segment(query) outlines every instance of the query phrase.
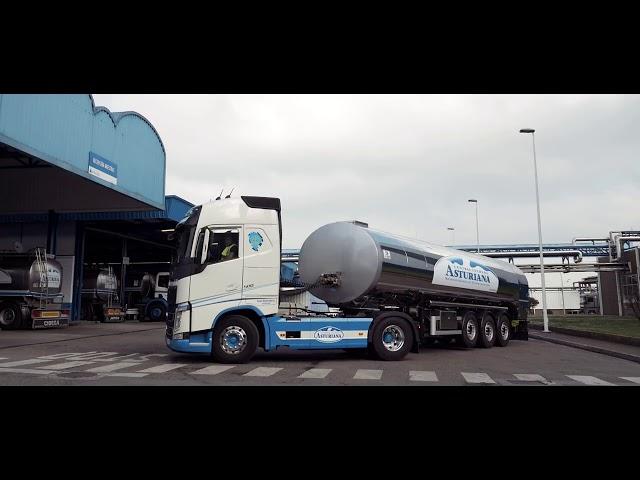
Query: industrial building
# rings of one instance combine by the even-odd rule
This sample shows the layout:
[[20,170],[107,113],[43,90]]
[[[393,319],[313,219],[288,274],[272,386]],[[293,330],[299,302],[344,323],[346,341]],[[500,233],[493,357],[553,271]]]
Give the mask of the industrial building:
[[140,275],[167,270],[175,249],[168,233],[193,205],[182,198],[165,194],[166,153],[162,140],[151,123],[137,112],[113,112],[95,105],[92,95],[83,94],[41,95],[0,94],[0,252],[25,252],[37,247],[44,249],[62,265],[62,302],[71,311],[70,321],[78,321],[88,313],[82,306],[83,279],[88,268],[109,269],[117,280],[119,302],[127,304],[131,292],[140,287]]

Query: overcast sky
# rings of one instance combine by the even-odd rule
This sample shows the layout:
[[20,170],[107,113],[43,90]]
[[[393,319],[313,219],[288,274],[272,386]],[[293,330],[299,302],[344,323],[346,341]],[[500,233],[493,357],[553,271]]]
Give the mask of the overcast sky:
[[468,198],[479,199],[480,243],[537,243],[537,232],[533,158],[531,136],[517,133],[521,127],[535,128],[544,242],[570,242],[574,236],[605,236],[611,230],[640,228],[640,217],[635,202],[640,192],[640,133],[640,95],[119,95],[95,94],[95,102],[114,111],[135,110],[150,120],[161,136],[167,152],[166,194],[176,194],[198,205],[235,186],[234,195],[274,196],[282,199],[284,248],[298,248],[312,231],[329,222],[358,219],[369,223],[372,227],[441,244],[450,244],[453,236],[446,227],[455,227],[455,244],[476,244],[475,211]]

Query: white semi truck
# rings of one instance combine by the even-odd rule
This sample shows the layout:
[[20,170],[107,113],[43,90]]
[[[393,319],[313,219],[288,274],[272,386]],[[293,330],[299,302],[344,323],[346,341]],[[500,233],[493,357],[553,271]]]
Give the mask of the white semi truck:
[[506,262],[377,231],[360,222],[339,222],[323,226],[308,236],[300,251],[299,271],[302,287],[327,303],[332,313],[319,313],[300,308],[281,313],[280,301],[291,287],[281,285],[281,246],[282,230],[280,201],[276,198],[244,196],[217,200],[191,209],[177,227],[178,254],[171,270],[166,335],[166,345],[174,351],[205,354],[222,363],[241,363],[249,361],[259,347],[267,351],[283,347],[298,349],[362,349],[383,360],[401,360],[409,351],[418,352],[419,346],[436,340],[447,343],[455,338],[464,347],[506,346],[511,338],[527,340],[528,283],[525,275],[515,266]]

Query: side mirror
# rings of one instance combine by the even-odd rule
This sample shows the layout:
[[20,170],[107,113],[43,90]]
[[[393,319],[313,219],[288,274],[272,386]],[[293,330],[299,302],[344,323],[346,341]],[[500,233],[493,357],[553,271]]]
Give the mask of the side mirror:
[[211,233],[209,229],[205,229],[204,236],[202,254],[201,253],[200,263],[204,265],[207,261],[208,257],[208,249],[209,245],[210,233]]

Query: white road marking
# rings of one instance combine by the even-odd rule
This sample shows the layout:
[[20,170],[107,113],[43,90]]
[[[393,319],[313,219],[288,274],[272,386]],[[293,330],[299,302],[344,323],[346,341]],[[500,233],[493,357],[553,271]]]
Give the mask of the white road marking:
[[137,378],[141,378],[146,376],[149,374],[143,373],[107,373],[103,375],[105,376],[114,377],[120,377]]
[[610,386],[615,385],[605,381],[593,376],[568,375],[566,376],[578,382],[588,385]]
[[258,367],[243,375],[244,376],[266,377],[271,376],[283,369],[282,368],[270,367]]
[[4,372],[13,373],[36,374],[45,375],[50,374],[55,372],[48,370],[23,369],[17,368],[0,368],[0,373],[6,373]]
[[27,359],[29,360],[25,360],[9,362],[0,364],[0,367],[4,368],[5,367],[15,367],[27,365],[31,365],[41,363],[46,363],[51,361],[52,360],[42,359]]
[[355,379],[370,380],[380,380],[384,371],[382,370],[359,369],[358,369],[356,373],[353,378]]
[[150,357],[165,357],[169,355],[167,354],[148,354],[140,356],[138,359],[131,359],[137,361],[142,361],[149,360]]
[[89,364],[93,364],[95,362],[89,361],[69,361],[71,362],[66,362],[48,366],[44,368],[49,370],[53,370],[57,371],[59,370],[63,370],[75,367]]
[[140,365],[140,362],[118,362],[108,365],[104,365],[87,370],[87,372],[102,373],[110,372],[134,366]]
[[436,373],[432,371],[409,371],[409,381],[433,382],[438,382],[438,379]]
[[299,378],[303,378],[322,379],[326,377],[332,370],[333,369],[312,368],[299,375]]
[[626,380],[635,383],[640,384],[640,377],[618,377],[620,378],[624,380]]
[[539,382],[545,384],[550,384],[553,383],[549,381],[544,377],[538,374],[513,374],[518,380],[530,382]]
[[215,365],[207,367],[191,372],[191,374],[202,375],[216,375],[233,368],[236,366]]
[[495,381],[491,379],[489,375],[485,373],[474,373],[460,372],[463,377],[467,383],[478,384],[495,384]]
[[163,364],[156,366],[141,370],[137,372],[144,373],[164,373],[182,367],[187,366],[187,364]]
[[0,360],[6,360],[9,358],[5,357],[0,357]]

